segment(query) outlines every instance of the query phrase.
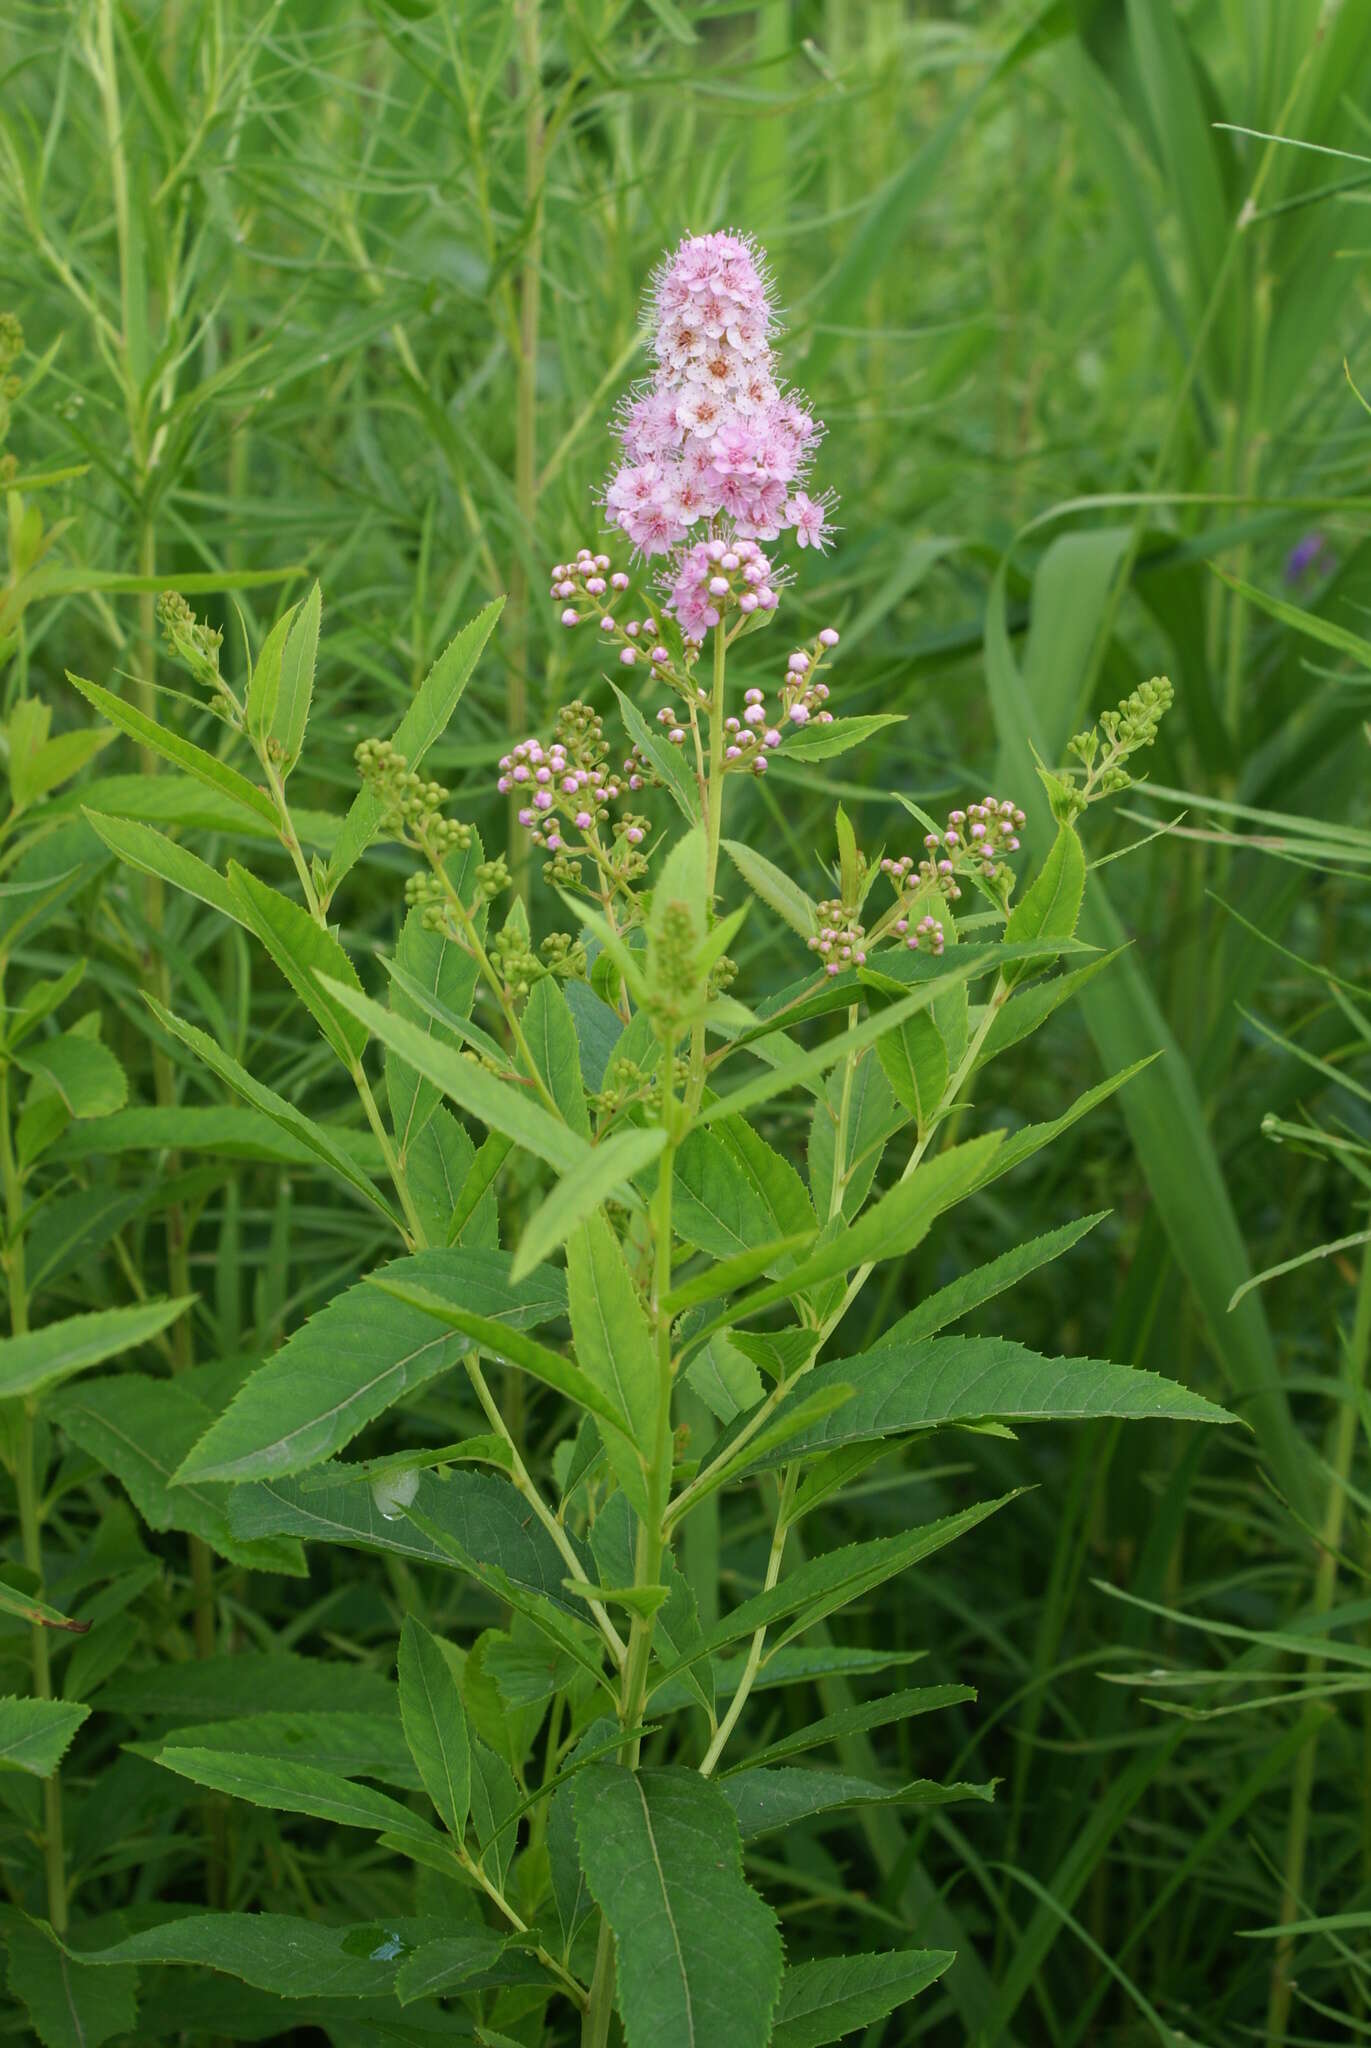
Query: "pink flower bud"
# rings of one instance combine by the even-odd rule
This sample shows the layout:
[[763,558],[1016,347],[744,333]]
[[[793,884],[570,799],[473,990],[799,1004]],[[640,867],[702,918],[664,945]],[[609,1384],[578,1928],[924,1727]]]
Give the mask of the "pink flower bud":
[[758,608],[759,602],[757,595],[751,591],[746,591],[739,597],[739,608],[745,613],[750,614]]
[[625,572],[615,572],[610,579],[611,587],[618,592],[629,588],[630,578]]
[[763,735],[763,745],[768,748],[774,748],[780,744],[782,736],[779,730],[770,727]]
[[789,656],[787,666],[790,671],[801,674],[806,673],[810,665],[808,656],[798,649]]
[[607,632],[612,632],[615,628],[615,621],[612,616],[606,615],[600,621],[601,630]]
[[564,627],[573,627],[579,622],[577,612],[568,606],[561,615],[561,622]]
[[830,627],[822,630],[818,636],[822,645],[828,648],[838,645],[840,637],[838,631]]
[[803,703],[797,703],[790,707],[789,717],[792,722],[801,726],[808,722],[810,713]]
[[583,809],[576,813],[574,821],[578,829],[584,831],[589,829],[592,823],[592,817],[590,812]]
[[708,587],[711,594],[715,596],[723,596],[727,594],[730,587],[727,577],[721,575],[713,577],[709,580]]
[[597,575],[586,580],[586,589],[589,594],[598,595],[603,594],[606,588],[605,578]]
[[630,647],[622,649],[619,657],[622,665],[629,667],[634,666],[636,661],[636,651]]

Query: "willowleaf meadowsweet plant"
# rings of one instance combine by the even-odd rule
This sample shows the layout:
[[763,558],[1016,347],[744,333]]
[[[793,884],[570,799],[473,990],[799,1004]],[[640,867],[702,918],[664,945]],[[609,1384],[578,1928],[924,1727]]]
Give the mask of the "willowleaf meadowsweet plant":
[[[145,1004],[157,1046],[321,1175],[366,1232],[368,1270],[294,1325],[273,1356],[199,1386],[215,1410],[164,1489],[209,1503],[203,1537],[228,1567],[313,1545],[353,1546],[385,1559],[401,1624],[395,1676],[361,1713],[347,1700],[220,1722],[190,1713],[140,1750],[214,1799],[285,1816],[282,1842],[347,1827],[373,1836],[386,1909],[300,1895],[298,1913],[251,1911],[250,1855],[232,1863],[222,1911],[149,1914],[66,1956],[83,1986],[106,1971],[194,1965],[292,1999],[335,2039],[351,2039],[340,2003],[412,2038],[463,2038],[649,2048],[817,2048],[876,2023],[935,1982],[952,1956],[902,1940],[836,1952],[788,1948],[769,1889],[792,1840],[813,1853],[854,1808],[989,1800],[993,1787],[846,1769],[848,1741],[975,1698],[962,1684],[904,1685],[895,1652],[844,1640],[844,1611],[1014,1502],[947,1495],[943,1513],[855,1542],[814,1546],[809,1530],[881,1461],[916,1455],[936,1430],[1103,1416],[1221,1420],[1221,1411],[1170,1381],[1101,1360],[1042,1357],[1007,1339],[948,1335],[959,1319],[1074,1245],[1099,1217],[1066,1218],[930,1293],[865,1349],[853,1349],[849,1313],[873,1278],[1131,1078],[1116,1073],[1042,1124],[975,1129],[974,1081],[1098,970],[1074,935],[1088,876],[1078,821],[1126,779],[1170,698],[1157,678],[1073,746],[1074,766],[1045,774],[1057,836],[1030,849],[1015,799],[990,794],[935,821],[902,797],[893,851],[863,846],[843,809],[809,876],[783,872],[746,835],[749,780],[842,755],[889,721],[833,711],[839,630],[772,653],[792,568],[762,551],[793,540],[797,563],[830,540],[830,504],[807,487],[819,429],[776,372],[774,305],[757,252],[739,235],[686,240],[656,283],[656,374],[620,417],[625,459],[603,496],[610,543],[583,546],[551,572],[561,620],[611,653],[610,672],[502,758],[498,780],[543,868],[530,902],[425,767],[499,618],[493,604],[442,653],[395,731],[357,747],[361,786],[343,817],[303,816],[289,791],[307,742],[322,603],[317,589],[276,623],[244,670],[183,603],[162,606],[168,644],[223,723],[225,747],[210,753],[91,681],[76,684],[94,707],[254,833],[252,861],[216,865],[150,822],[90,816],[117,860],[191,896],[270,961],[319,1036],[319,1057],[294,1095],[270,1087],[217,1033],[204,982],[189,974]],[[394,953],[362,976],[341,939],[349,875],[373,849],[412,868]],[[460,1436],[416,1441],[406,1417],[441,1377],[462,1385]],[[742,932],[791,958],[782,993],[754,1001],[735,954]],[[721,1577],[717,1529],[742,1506],[766,1518],[751,1570]],[[836,1709],[814,1696],[839,1682],[859,1689]]]

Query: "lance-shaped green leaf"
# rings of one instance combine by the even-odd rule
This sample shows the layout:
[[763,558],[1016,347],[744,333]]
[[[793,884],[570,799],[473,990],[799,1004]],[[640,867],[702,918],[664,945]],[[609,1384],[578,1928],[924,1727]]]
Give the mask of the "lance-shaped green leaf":
[[619,2004],[629,2048],[766,2048],[781,1977],[782,1949],[775,1916],[744,1880],[737,1822],[723,1793],[697,1772],[676,1766],[635,1772],[598,1762],[579,1775],[574,1796],[577,1839],[586,1880],[615,1936]]
[[815,1226],[804,1232],[777,1239],[708,1266],[675,1285],[663,1301],[664,1310],[673,1315],[687,1308],[732,1292],[806,1248],[818,1233]]
[[[1069,938],[1074,934],[1083,898],[1086,872],[1083,848],[1074,826],[1064,821],[1042,866],[1026,893],[1012,908],[1005,927],[1005,943],[1019,945],[1041,937],[1056,940]],[[1005,981],[1011,986],[1030,974],[1050,957],[1040,960],[1031,959],[1007,964],[1003,971]]]
[[49,1777],[55,1772],[74,1735],[89,1714],[90,1707],[81,1703],[34,1698],[0,1698],[0,1768],[21,1770],[38,1777]]
[[989,1178],[1004,1133],[996,1129],[923,1161],[914,1173],[901,1181],[785,1276],[747,1297],[733,1310],[736,1316],[750,1315],[864,1263],[907,1254],[920,1242],[939,1215]]
[[1071,1000],[1105,968],[1117,960],[1125,949],[1117,947],[1101,954],[1079,968],[1023,988],[998,1011],[990,1026],[976,1060],[977,1067],[984,1065],[1003,1051],[1027,1038],[1063,1004]]
[[173,1746],[163,1749],[155,1760],[165,1768],[200,1785],[273,1811],[300,1814],[341,1825],[383,1832],[428,1848],[438,1840],[432,1827],[395,1799],[329,1771],[272,1757],[199,1748]]
[[643,1129],[628,1127],[597,1143],[580,1166],[562,1176],[525,1227],[515,1260],[512,1276],[517,1280],[560,1246],[610,1196],[658,1157],[665,1145],[667,1135],[661,1125]]
[[922,1341],[883,1344],[860,1356],[832,1362],[810,1374],[806,1388],[849,1385],[857,1391],[841,1408],[805,1431],[786,1448],[786,1459],[899,1433],[982,1419],[1017,1421],[1106,1417],[1145,1419],[1164,1417],[1217,1424],[1234,1419],[1202,1396],[1157,1374],[1091,1358],[1043,1358],[1009,1339],[994,1337],[932,1337]]
[[340,943],[301,906],[274,889],[234,861],[229,863],[228,884],[240,909],[240,921],[252,930],[319,1026],[331,1048],[351,1072],[367,1044],[367,1031],[358,1019],[329,998],[325,982],[339,982],[360,993],[360,982]]
[[988,1300],[995,1298],[1022,1278],[1063,1254],[1109,1214],[1102,1210],[1017,1245],[995,1259],[959,1277],[929,1297],[897,1322],[880,1342],[883,1350],[898,1342],[911,1344],[934,1334]]
[[234,1537],[228,1517],[228,1489],[200,1483],[173,1485],[173,1476],[192,1447],[213,1421],[213,1411],[192,1392],[185,1378],[154,1377],[125,1368],[108,1378],[86,1379],[46,1403],[46,1412],[70,1439],[120,1482],[145,1522],[154,1530],[180,1529],[199,1538],[231,1562],[244,1568],[304,1576],[306,1568],[298,1544],[273,1538],[252,1544]]
[[816,904],[790,876],[745,843],[726,839],[720,842],[748,886],[803,938],[807,939],[818,931],[820,921]]
[[812,723],[800,728],[787,728],[777,759],[808,762],[834,758],[861,744],[882,729],[903,721],[904,714],[871,714],[835,720],[827,724]]
[[989,1803],[994,1797],[995,1783],[942,1783],[924,1778],[893,1787],[839,1770],[786,1765],[741,1771],[721,1781],[721,1788],[733,1808],[744,1840],[751,1841],[802,1821],[872,1805],[932,1807],[972,1800]]
[[689,823],[696,824],[700,819],[699,785],[687,767],[682,752],[649,724],[634,704],[616,684],[614,688],[624,726],[632,743],[651,765]]
[[703,1654],[712,1654],[740,1637],[794,1616],[794,1622],[769,1648],[776,1651],[832,1613],[957,1539],[1017,1497],[1018,1490],[898,1534],[854,1543],[806,1560],[771,1587],[743,1602],[693,1645],[687,1655],[664,1668],[659,1677],[663,1682]]
[[186,1296],[78,1314],[30,1332],[0,1340],[0,1400],[35,1395],[102,1361],[152,1339],[191,1306],[194,1297]]
[[950,1073],[946,1045],[931,1015],[920,1013],[880,1040],[877,1049],[880,1065],[897,1099],[915,1118],[920,1137],[927,1133],[940,1106]]
[[848,1055],[861,1052],[916,1013],[929,1007],[941,994],[977,973],[984,963],[974,960],[954,962],[951,968],[926,981],[909,994],[817,1046],[787,1056],[768,1071],[718,1097],[701,1112],[698,1122],[704,1125],[726,1116],[740,1115],[790,1087],[801,1085],[824,1073]]
[[317,580],[291,623],[280,657],[277,685],[269,721],[269,736],[280,749],[283,778],[295,766],[302,748],[312,699],[321,615],[321,590]]
[[320,978],[330,995],[370,1030],[379,1040],[466,1112],[565,1173],[582,1162],[589,1150],[587,1142],[540,1105],[524,1085],[492,1076],[475,1060],[438,1041],[409,1020],[394,1015],[348,986],[325,975]]
[[401,1227],[399,1219],[372,1182],[362,1173],[340,1141],[254,1077],[206,1033],[172,1014],[148,994],[144,999],[162,1027],[188,1047],[231,1088],[325,1164],[383,1216],[399,1234]]
[[745,1765],[735,1766],[735,1771],[775,1764],[817,1747],[838,1743],[845,1737],[955,1705],[973,1702],[978,1698],[974,1688],[949,1684],[905,1689],[868,1702],[848,1706],[773,1742],[749,1757]]
[[0,1613],[37,1625],[79,1635],[87,1633],[93,1624],[88,1620],[73,1620],[25,1588],[36,1583],[36,1575],[19,1567],[6,1567],[9,1576],[0,1576]]
[[386,1944],[383,1929],[323,1925],[317,1921],[266,1912],[218,1912],[181,1917],[137,1932],[103,1949],[79,1951],[79,1967],[93,1971],[109,1965],[181,1965],[219,1972],[265,1992],[292,1999],[386,1997],[392,1990],[399,1961],[407,1951],[402,1943]]
[[603,1217],[594,1214],[569,1238],[567,1261],[571,1325],[577,1361],[583,1372],[601,1389],[611,1407],[629,1420],[627,1429],[611,1428],[606,1432],[606,1451],[616,1476],[638,1514],[647,1514],[646,1463],[655,1448],[660,1398],[656,1356],[648,1324],[616,1238]]
[[[493,601],[458,633],[431,668],[391,738],[411,769],[417,768],[430,747],[445,732],[476,663],[503,608],[503,596]],[[365,786],[354,800],[340,830],[329,864],[328,891],[330,896],[380,830],[384,819],[381,801],[373,790]]]
[[46,2048],[98,2048],[114,2036],[128,2036],[136,2026],[138,1981],[134,1968],[86,1969],[83,1959],[74,1958],[48,1923],[14,1911],[9,1914],[3,1935],[8,1949],[8,1987],[13,1999],[26,2007],[34,2037]]
[[[176,1479],[239,1481],[297,1473],[326,1460],[401,1396],[457,1364],[469,1344],[434,1315],[365,1280],[336,1297],[306,1323],[247,1382],[182,1464]],[[456,1247],[397,1261],[386,1273],[455,1290],[508,1337],[513,1324],[544,1319],[560,1306],[561,1288],[554,1276],[533,1275],[519,1288],[509,1282],[507,1255]]]
[[771,2048],[824,2048],[879,2022],[933,1984],[955,1960],[954,1951],[913,1949],[820,1958],[788,1968],[783,1978],[771,2039]]
[[613,1397],[575,1363],[525,1335],[522,1331],[435,1293],[431,1287],[401,1277],[392,1269],[372,1277],[369,1284],[401,1301],[447,1329],[458,1333],[467,1341],[462,1347],[476,1346],[498,1364],[517,1367],[579,1404],[613,1428],[623,1431],[628,1425],[626,1416]]
[[83,813],[94,831],[124,864],[167,882],[193,896],[235,922],[243,923],[243,911],[224,877],[210,865],[154,828],[138,821],[107,816],[88,809]]
[[433,1804],[448,1831],[458,1842],[462,1840],[470,1805],[471,1757],[465,1710],[452,1670],[439,1642],[412,1615],[406,1617],[402,1628],[398,1664],[400,1710],[406,1742]]
[[[542,1985],[549,1989],[552,1982],[532,1954],[511,1945],[511,1936],[474,1926],[457,1933],[443,1935],[426,1942],[404,1957],[396,1976],[395,1993],[402,2007],[422,1999],[514,1985]],[[501,2038],[487,2030],[485,2039],[497,2048]]]
[[[443,927],[434,930],[427,921],[427,905],[418,902],[408,910],[388,971],[391,975],[388,1006],[426,1032],[454,1046],[461,1043],[461,1026],[467,1022],[479,973],[475,956]],[[439,1099],[439,1091],[388,1050],[384,1066],[393,1131],[402,1164],[406,1162],[412,1145],[423,1131]],[[446,876],[464,903],[473,895],[475,870],[484,857],[480,839],[473,831],[466,849],[454,848],[444,863]],[[477,911],[478,928],[484,929],[484,911]]]
[[235,807],[260,824],[276,829],[279,823],[274,805],[268,794],[218,758],[163,727],[110,692],[67,671],[68,679],[98,711],[141,745],[151,749],[233,803]]
[[69,1115],[77,1119],[99,1118],[120,1110],[127,1100],[128,1084],[124,1070],[111,1050],[99,1039],[74,1030],[53,1037],[31,1038],[13,1056],[15,1065],[39,1081],[60,1100]]

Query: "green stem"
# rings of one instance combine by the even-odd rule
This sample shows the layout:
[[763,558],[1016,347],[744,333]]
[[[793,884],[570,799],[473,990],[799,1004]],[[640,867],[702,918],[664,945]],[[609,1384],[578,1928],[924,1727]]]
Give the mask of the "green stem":
[[[11,1143],[9,1067],[0,1065],[0,1179],[3,1183],[6,1232],[5,1266],[8,1285],[12,1334],[18,1336],[28,1332],[29,1322],[22,1212],[22,1187]],[[16,1455],[16,1480],[23,1563],[35,1578],[40,1596],[43,1584],[39,1483],[35,1457],[36,1399],[25,1399]],[[50,1924],[60,1933],[65,1931],[68,1921],[60,1772],[54,1771],[43,1785],[46,1892]],[[49,1650],[45,1625],[35,1621],[31,1634],[34,1693],[44,1701],[52,1698]]]
[[[675,1114],[670,1085],[671,1041],[663,1038],[663,1119],[669,1138],[662,1154],[652,1212],[654,1257],[650,1304],[655,1324],[658,1379],[658,1413],[648,1485],[647,1515],[640,1521],[634,1583],[641,1588],[658,1586],[666,1543],[662,1521],[670,1487],[672,1437],[671,1420],[673,1377],[670,1316],[661,1305],[670,1292],[672,1255],[672,1204],[675,1146],[672,1136]],[[613,2013],[615,1968],[613,1937],[607,1920],[602,1914],[594,1971],[582,2031],[582,2048],[606,2048]],[[654,1619],[653,1614],[633,1615],[621,1693],[620,1721],[625,1730],[639,1726],[646,1702]],[[641,1743],[635,1736],[624,1744],[619,1757],[630,1768],[637,1768]]]
[[[528,678],[530,663],[529,587],[523,547],[532,544],[537,512],[537,363],[540,317],[544,176],[546,145],[539,24],[539,0],[515,0],[521,76],[524,95],[524,203],[527,225],[520,275],[515,421],[515,488],[520,540],[512,556],[509,584],[509,614],[511,661],[508,699],[509,736],[513,743],[524,736],[528,719]],[[518,893],[527,903],[529,882],[528,845],[518,822],[519,793],[511,790],[508,806],[508,858]]]
[[[760,1670],[768,1627],[764,1625],[754,1632],[735,1695],[699,1767],[701,1775],[711,1775],[739,1719]],[[780,1484],[776,1517],[762,1591],[770,1592],[778,1582],[789,1530],[789,1518],[796,1485],[795,1468],[786,1468]]]
[[[1347,1485],[1357,1441],[1361,1393],[1365,1383],[1371,1343],[1371,1243],[1364,1249],[1340,1403],[1331,1447],[1329,1488],[1319,1537],[1320,1553],[1312,1590],[1312,1613],[1323,1614],[1334,1604],[1347,1499]],[[1319,1743],[1316,1735],[1301,1749],[1293,1774],[1278,1925],[1286,1928],[1303,1915],[1301,1905]],[[1279,1939],[1273,1961],[1265,2038],[1272,2048],[1281,2048],[1286,2041],[1293,1990],[1294,1938],[1287,1934]],[[1311,1656],[1306,1666],[1311,1681],[1316,1681],[1326,1665],[1323,1656]]]

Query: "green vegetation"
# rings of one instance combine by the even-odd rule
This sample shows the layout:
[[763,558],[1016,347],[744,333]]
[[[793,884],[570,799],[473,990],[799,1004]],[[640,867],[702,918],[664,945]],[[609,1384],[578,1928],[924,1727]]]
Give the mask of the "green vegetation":
[[[17,0],[0,39],[0,1180],[0,1917],[11,2039],[56,2048],[234,2041],[678,2048],[1346,2041],[1371,2031],[1371,1544],[1371,996],[1368,991],[1366,194],[1371,188],[1371,11],[1341,0]],[[767,252],[782,324],[769,343],[826,430],[771,533],[721,513],[676,612],[602,509],[621,400],[654,369],[649,279],[687,237],[734,229]]]

